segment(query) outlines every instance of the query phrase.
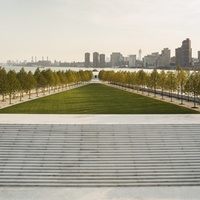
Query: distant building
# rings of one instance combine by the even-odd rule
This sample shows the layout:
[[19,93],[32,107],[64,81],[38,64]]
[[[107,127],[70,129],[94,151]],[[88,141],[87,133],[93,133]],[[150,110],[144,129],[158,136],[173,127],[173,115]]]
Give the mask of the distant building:
[[85,53],[85,62],[84,66],[86,67],[90,67],[90,53]]
[[45,60],[41,60],[43,61],[38,61],[38,63],[37,64],[41,66],[50,66],[51,65],[51,61]]
[[181,53],[181,61],[182,67],[186,67],[191,66],[192,58],[192,52],[191,43],[190,39],[187,39],[182,42]]
[[123,60],[121,64],[123,64],[120,66],[124,67],[128,67],[129,65],[129,57],[123,57]]
[[190,38],[189,40],[188,38],[182,42],[182,46],[181,47],[176,49],[176,66],[180,66],[184,68],[184,67],[188,67],[192,65],[192,51]]
[[176,61],[176,57],[174,56],[172,57],[171,58],[171,63],[174,63],[174,65]]
[[144,67],[152,67],[150,68],[154,67],[157,67],[157,62],[159,55],[159,53],[157,52],[155,53],[150,54],[152,55],[148,55],[143,58]]
[[104,68],[106,65],[105,58],[105,54],[100,54],[100,67]]
[[94,69],[95,67],[99,67],[99,53],[98,52],[94,52],[93,55],[93,65]]
[[193,58],[192,61],[192,65],[196,71],[198,69],[199,71],[200,67],[200,51],[198,51],[197,54],[198,54],[198,58]]
[[175,50],[175,58],[176,56],[175,61],[175,65],[177,66],[181,66],[181,48],[180,47],[176,49]]
[[198,59],[200,63],[200,51],[198,51]]
[[171,60],[170,67],[174,68],[175,67],[176,57],[174,56],[170,58],[172,59]]
[[129,67],[136,67],[136,55],[129,55]]
[[145,66],[144,65],[143,60],[136,60],[136,66],[137,68],[141,68]]
[[139,52],[138,56],[139,54],[138,60],[141,61],[142,59],[142,50],[140,48]]
[[111,54],[111,60],[110,58],[111,62],[111,67],[120,67],[123,61],[123,57],[121,53],[117,52],[115,52]]
[[171,53],[170,49],[166,48],[164,48],[158,58],[157,62],[157,66],[159,67],[166,68],[170,67],[171,57]]

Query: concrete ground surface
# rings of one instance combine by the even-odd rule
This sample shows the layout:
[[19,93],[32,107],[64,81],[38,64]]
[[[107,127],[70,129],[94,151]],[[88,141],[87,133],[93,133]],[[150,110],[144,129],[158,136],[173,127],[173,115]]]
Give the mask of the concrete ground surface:
[[0,123],[3,124],[38,124],[200,124],[200,116],[197,114],[188,114],[180,115],[182,114],[176,115],[122,115],[108,115],[102,114],[96,115],[89,114],[91,115],[61,115],[63,114],[58,115],[50,114],[52,115],[44,114],[9,114],[0,114]]
[[200,187],[139,187],[113,188],[59,188],[46,188],[40,187],[36,188],[24,187],[11,187],[13,188],[5,187],[0,187],[0,199],[3,200],[62,200],[199,200],[200,196]]

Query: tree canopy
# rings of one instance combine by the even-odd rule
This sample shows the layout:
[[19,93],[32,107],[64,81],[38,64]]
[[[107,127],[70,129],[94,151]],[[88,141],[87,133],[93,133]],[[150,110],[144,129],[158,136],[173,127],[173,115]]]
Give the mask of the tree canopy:
[[9,70],[8,72],[3,68],[0,67],[0,95],[2,96],[3,102],[8,94],[9,98],[9,102],[11,103],[12,97],[13,99],[16,95],[20,95],[20,101],[22,98],[24,93],[25,93],[29,94],[29,98],[31,97],[31,93],[35,90],[38,96],[41,91],[43,94],[47,91],[50,93],[51,90],[59,90],[60,88],[64,89],[63,88],[67,87],[71,84],[77,84],[83,82],[89,81],[93,78],[93,74],[92,71],[87,70],[85,71],[81,70],[76,72],[76,71],[69,70],[63,71],[53,71],[50,69],[43,70],[41,71],[38,67],[33,74],[31,71],[27,72],[26,72],[23,67],[17,74],[14,70]]
[[136,72],[117,71],[119,72],[101,70],[99,74],[99,78],[100,80],[109,82],[113,84],[117,84],[122,86],[134,88],[134,89],[143,91],[146,90],[151,91],[152,89],[154,94],[155,98],[158,91],[162,94],[162,99],[163,97],[163,93],[166,92],[171,96],[171,102],[172,100],[173,94],[177,94],[179,98],[179,92],[181,95],[181,104],[183,104],[183,94],[186,95],[190,96],[194,98],[198,97],[199,94],[200,96],[200,72],[195,72],[191,73],[187,71],[185,71],[180,67],[179,67],[174,71],[170,70],[166,72],[163,70],[159,72],[155,69],[150,73],[143,70],[135,71]]

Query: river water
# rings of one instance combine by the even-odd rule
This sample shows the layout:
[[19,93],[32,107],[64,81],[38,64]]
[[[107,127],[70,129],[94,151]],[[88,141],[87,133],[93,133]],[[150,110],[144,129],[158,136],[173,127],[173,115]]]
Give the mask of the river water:
[[[82,71],[87,70],[93,70],[91,71],[95,70],[99,71],[104,70],[109,71],[107,70],[112,70],[117,72],[118,71],[127,71],[132,72],[141,70],[141,68],[87,68],[71,67],[56,67],[52,66],[54,67],[40,67],[40,69],[41,71],[46,69],[50,69],[49,68],[53,71],[57,71],[62,70],[64,71],[69,70],[75,71],[84,70]],[[20,66],[2,66],[7,70],[5,71],[14,70],[17,72],[19,72],[22,67]],[[30,66],[32,67],[25,66],[24,68],[26,72],[30,71],[34,73],[37,68],[37,66]],[[150,72],[154,69],[142,69],[147,72]],[[158,72],[160,71],[162,70],[158,70]]]

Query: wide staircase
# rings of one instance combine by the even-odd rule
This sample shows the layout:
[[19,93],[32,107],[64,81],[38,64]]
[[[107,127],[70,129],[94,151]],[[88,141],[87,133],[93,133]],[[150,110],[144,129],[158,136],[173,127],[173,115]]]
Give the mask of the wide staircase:
[[0,186],[51,186],[84,187],[135,186],[200,186],[200,125],[170,125],[172,124],[158,125],[149,124],[143,125],[65,125],[55,125],[57,124],[47,125],[0,124]]

